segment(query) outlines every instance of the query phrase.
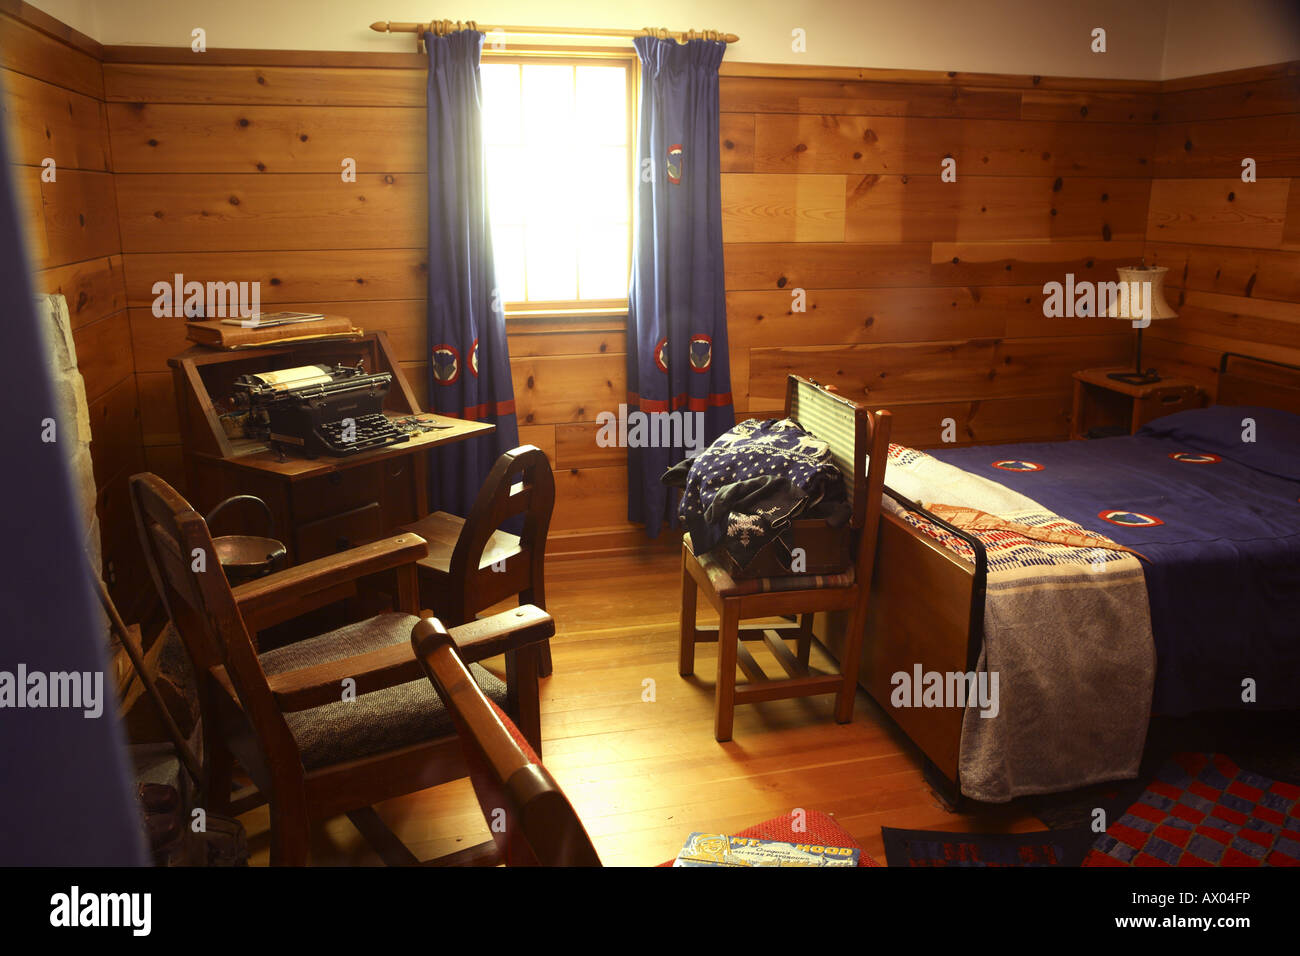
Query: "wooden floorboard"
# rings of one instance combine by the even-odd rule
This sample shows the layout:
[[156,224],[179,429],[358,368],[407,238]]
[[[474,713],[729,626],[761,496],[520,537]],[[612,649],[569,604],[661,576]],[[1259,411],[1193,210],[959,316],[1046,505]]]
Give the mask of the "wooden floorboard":
[[[541,686],[542,732],[546,766],[568,793],[606,865],[654,865],[672,857],[692,831],[733,832],[798,807],[832,813],[880,864],[885,864],[880,827],[1007,832],[1042,829],[1040,823],[1019,807],[983,808],[976,815],[947,812],[924,783],[918,754],[860,690],[853,724],[837,725],[832,718],[834,695],[738,706],[733,741],[718,745],[711,733],[716,644],[698,645],[695,676],[685,680],[677,674],[677,638],[680,566],[677,556],[653,554],[553,562],[548,566],[547,594],[559,633],[552,643],[555,672]],[[425,859],[473,846],[490,837],[468,782],[463,780],[383,803],[379,816],[418,858]],[[312,851],[314,865],[378,865],[382,862],[344,816],[315,828]],[[267,810],[263,807],[244,815],[254,865],[268,862]],[[758,642],[748,647],[769,674],[782,672],[769,648]],[[834,661],[814,642],[812,666],[831,670]],[[716,625],[716,615],[700,601],[700,626]],[[642,700],[647,681],[654,681],[654,702]],[[489,669],[502,673],[500,660],[488,662]]]

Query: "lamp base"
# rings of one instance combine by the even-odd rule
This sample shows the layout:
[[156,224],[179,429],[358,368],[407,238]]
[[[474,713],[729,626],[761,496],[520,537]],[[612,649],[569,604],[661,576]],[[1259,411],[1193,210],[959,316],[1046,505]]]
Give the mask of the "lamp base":
[[1107,378],[1133,385],[1141,385],[1154,384],[1164,380],[1152,369],[1145,372],[1140,372],[1108,373]]

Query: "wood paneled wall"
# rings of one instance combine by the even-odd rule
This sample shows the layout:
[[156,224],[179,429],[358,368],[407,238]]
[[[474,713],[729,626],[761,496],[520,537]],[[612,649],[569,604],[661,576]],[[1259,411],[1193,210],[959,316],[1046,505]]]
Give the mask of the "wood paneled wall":
[[[1300,365],[1300,63],[1277,68],[1240,71],[1168,82],[1160,104],[1146,250],[1148,262],[1168,267],[1169,300],[1179,314],[1176,320],[1154,324],[1150,331],[1153,361],[1213,386],[1220,355],[1229,350]],[[1257,181],[1242,182],[1243,159],[1255,159]]]
[[[793,370],[837,385],[849,396],[893,409],[898,440],[923,446],[939,444],[944,419],[955,419],[959,442],[1065,438],[1072,370],[1130,360],[1132,333],[1116,321],[1044,318],[1042,285],[1067,276],[1105,282],[1144,254],[1159,261],[1188,260],[1186,321],[1152,331],[1152,354],[1204,371],[1221,342],[1283,341],[1295,295],[1296,190],[1295,73],[1250,70],[1229,82],[1173,84],[897,71],[815,70],[778,76],[752,64],[724,64],[721,86],[724,242],[733,394],[738,416],[771,414],[780,408],[784,376]],[[152,284],[180,272],[189,280],[258,281],[267,306],[329,310],[388,333],[409,376],[422,395],[426,379],[424,61],[418,55],[210,51],[200,59],[178,50],[107,49],[98,106],[108,136],[127,313],[114,313],[120,355],[131,355],[140,397],[141,432],[149,467],[179,482],[179,445],[166,358],[185,347],[182,322],[151,315]],[[510,345],[521,437],[545,449],[555,465],[558,491],[553,534],[561,550],[630,545],[642,538],[627,522],[624,452],[595,446],[596,416],[626,400],[624,322],[604,319],[541,324],[511,320]],[[1261,183],[1215,199],[1217,188],[1234,178],[1238,136],[1259,154]],[[1231,295],[1250,300],[1250,313],[1228,312],[1240,336],[1208,332]],[[357,182],[344,183],[339,174],[345,156],[357,161]],[[956,160],[956,183],[940,179],[945,158]]]
[[[1114,280],[1114,267],[1140,255],[1147,214],[1157,84],[960,75],[858,79],[845,70],[836,78],[796,80],[758,75],[725,77],[721,84],[724,231],[733,389],[739,411],[760,416],[779,410],[787,373],[798,372],[838,386],[848,397],[893,409],[897,441],[922,446],[940,444],[944,419],[953,418],[959,442],[1066,437],[1072,370],[1124,360],[1131,343],[1116,322],[1043,317],[1042,285],[1072,272],[1079,279]],[[941,178],[943,160],[955,160],[955,182]]]
[[[92,428],[92,448],[106,580],[123,613],[130,615],[147,593],[148,577],[140,559],[126,485],[128,476],[145,468],[139,421],[140,411],[129,327],[99,46],[25,5],[10,3],[0,10],[0,83],[5,91],[0,105],[8,131],[12,180],[26,213],[25,231],[36,292],[62,293],[68,301],[80,371],[84,377]],[[43,164],[47,158],[55,161],[53,181],[42,181]]]

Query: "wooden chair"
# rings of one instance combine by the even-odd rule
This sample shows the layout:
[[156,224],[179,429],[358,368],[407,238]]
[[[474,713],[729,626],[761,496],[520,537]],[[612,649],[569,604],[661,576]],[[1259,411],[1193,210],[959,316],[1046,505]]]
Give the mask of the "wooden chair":
[[415,654],[455,723],[477,799],[493,834],[496,852],[475,861],[487,864],[562,866],[600,866],[599,858],[571,803],[545,768],[528,741],[471,678],[463,662],[458,639],[436,619],[426,618],[415,625],[410,638]]
[[[421,599],[449,628],[473,621],[480,611],[516,594],[520,603],[545,608],[544,560],[547,536],[555,499],[554,480],[549,460],[539,448],[526,444],[501,455],[485,481],[467,518],[439,511],[402,528],[428,540],[429,554],[418,562]],[[498,529],[504,521],[518,514],[524,515],[522,532],[519,536]],[[551,675],[550,643],[543,645],[540,676]]]
[[[219,566],[206,523],[177,492],[153,474],[137,474],[129,479],[137,529],[157,590],[188,651],[197,682],[204,737],[202,804],[211,812],[232,816],[269,801],[272,864],[307,863],[309,822],[345,813],[387,862],[418,862],[370,809],[375,803],[465,776],[465,764],[450,715],[430,689],[409,646],[410,630],[417,622],[418,595],[415,562],[426,554],[425,541],[413,534],[401,534],[263,577],[232,589]],[[537,668],[540,643],[555,632],[551,618],[537,607],[523,607],[456,629],[460,651],[468,663],[505,652],[508,682],[503,684],[476,663],[468,664],[479,686],[511,714],[535,748],[540,746]],[[258,654],[245,622],[276,623],[329,601],[356,595],[363,589],[392,595],[398,610]],[[237,758],[256,786],[232,795],[233,765]],[[343,698],[347,680],[355,681],[353,700]]]
[[[683,542],[679,672],[684,678],[693,674],[696,643],[717,641],[719,645],[715,703],[715,737],[720,743],[731,739],[735,704],[836,693],[835,720],[847,724],[852,718],[881,507],[881,496],[889,443],[890,420],[888,411],[872,412],[812,382],[792,375],[788,381],[784,415],[829,444],[833,460],[844,476],[852,500],[853,583],[829,587],[815,575],[808,575],[808,585],[786,590],[767,590],[773,582],[737,581],[710,555],[694,555],[688,539]],[[814,613],[848,611],[850,622],[839,674],[818,673],[809,666]],[[763,640],[786,672],[784,678],[769,679],[742,642]],[[720,629],[696,628],[697,587],[720,614]],[[742,620],[800,614],[798,627],[740,628]],[[736,670],[738,663],[749,681],[737,687]],[[796,651],[792,653],[784,640],[789,633],[796,638]],[[865,454],[870,454],[865,475],[862,465]]]

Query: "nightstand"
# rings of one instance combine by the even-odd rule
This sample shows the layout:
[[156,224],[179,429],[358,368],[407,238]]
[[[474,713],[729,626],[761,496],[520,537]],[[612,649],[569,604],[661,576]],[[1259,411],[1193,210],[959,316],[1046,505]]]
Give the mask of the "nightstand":
[[1168,377],[1152,384],[1134,385],[1109,378],[1107,373],[1132,369],[1111,367],[1077,371],[1073,374],[1074,386],[1071,439],[1106,437],[1136,433],[1141,426],[1154,419],[1183,410],[1204,407],[1206,396],[1200,387],[1191,381]]

